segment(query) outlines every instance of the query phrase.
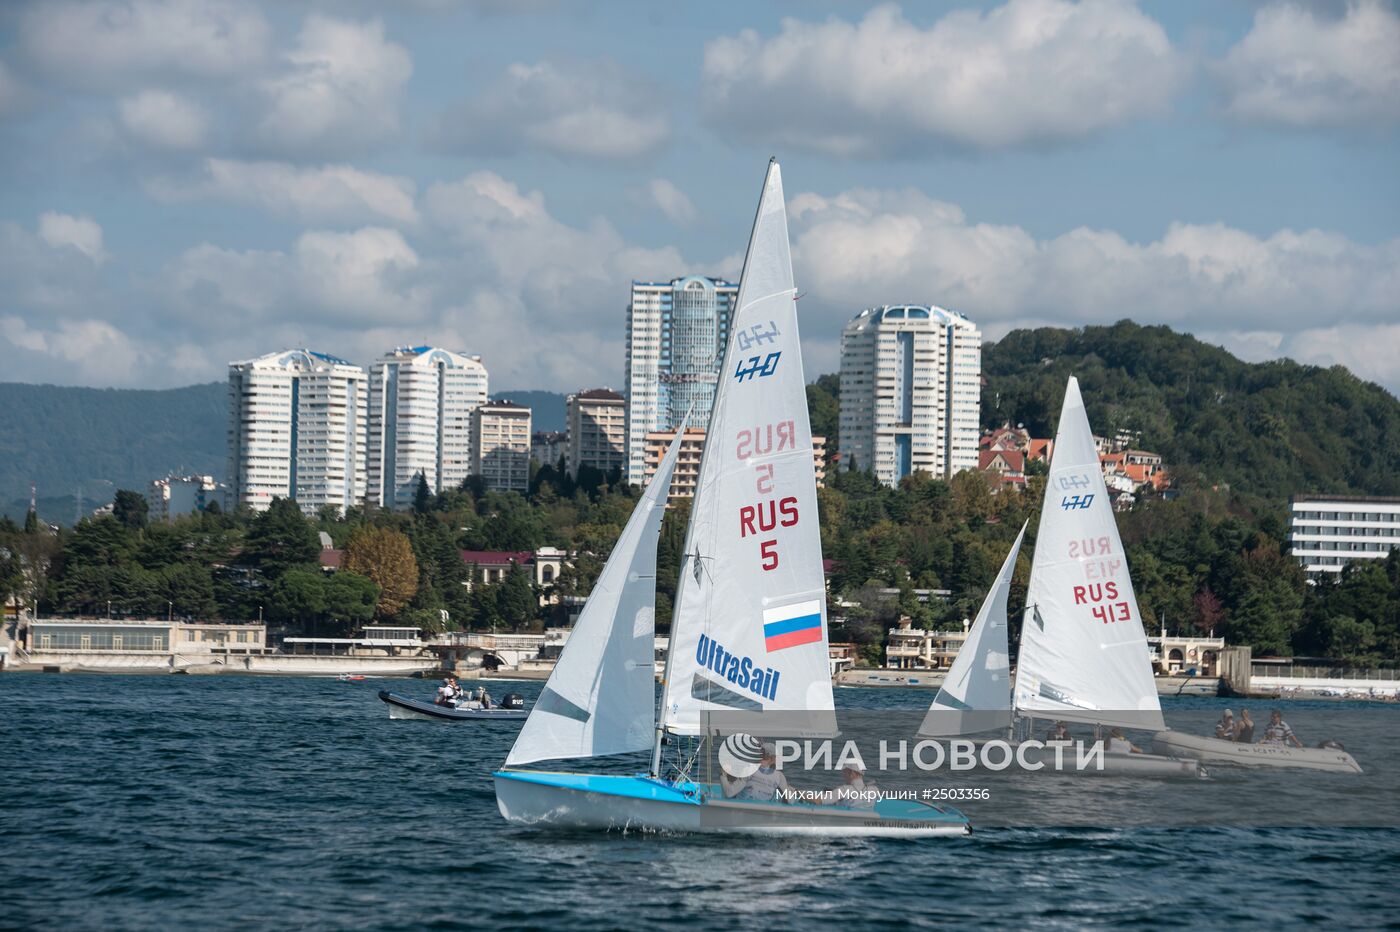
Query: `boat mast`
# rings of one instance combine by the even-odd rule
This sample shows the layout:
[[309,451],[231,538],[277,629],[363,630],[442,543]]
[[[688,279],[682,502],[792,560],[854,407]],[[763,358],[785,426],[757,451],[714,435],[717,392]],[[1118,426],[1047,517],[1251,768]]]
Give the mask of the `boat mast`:
[[[660,766],[665,734],[663,722],[666,701],[671,683],[671,671],[681,606],[680,587],[684,585],[683,576],[692,560],[698,585],[703,569],[703,559],[698,542],[691,548],[694,519],[703,491],[701,481],[697,482],[691,505],[691,520],[687,535],[687,551],[678,570],[677,590],[669,634],[666,660],[664,664],[661,697],[656,711],[654,741],[650,777],[660,778]],[[753,220],[731,322],[740,315],[746,296],[746,280],[758,223],[761,216],[771,174],[777,164],[776,157],[770,157]],[[702,450],[698,476],[702,479],[706,475],[705,466],[711,450],[708,440],[716,434],[716,415],[721,413],[720,397],[725,383],[723,373],[727,371],[735,330],[731,325],[728,340],[721,359],[720,374],[712,401],[707,430],[707,442]]]

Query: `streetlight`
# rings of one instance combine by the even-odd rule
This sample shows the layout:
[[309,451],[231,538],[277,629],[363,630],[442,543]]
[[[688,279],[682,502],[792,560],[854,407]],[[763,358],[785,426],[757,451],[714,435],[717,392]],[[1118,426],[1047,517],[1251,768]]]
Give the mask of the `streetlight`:
[[110,620],[112,616],[111,600],[107,600],[107,616]]
[[168,621],[173,621],[173,601],[168,600]]

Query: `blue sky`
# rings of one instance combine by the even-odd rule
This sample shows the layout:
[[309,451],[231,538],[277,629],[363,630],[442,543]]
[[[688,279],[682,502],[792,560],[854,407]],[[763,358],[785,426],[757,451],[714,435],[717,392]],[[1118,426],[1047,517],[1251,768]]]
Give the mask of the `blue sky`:
[[393,345],[431,343],[483,354],[496,388],[570,389],[621,382],[627,282],[699,271],[736,277],[766,157],[777,154],[784,168],[809,374],[836,369],[841,324],[864,305],[928,301],[966,312],[993,339],[1018,326],[1077,326],[1128,317],[1187,330],[1245,356],[1344,365],[1397,391],[1400,375],[1400,18],[1388,0],[1294,3],[1023,0],[870,6],[848,3],[655,4],[485,0],[239,3],[228,0],[53,0],[5,4],[0,14],[0,336],[7,380],[158,387],[222,378],[226,362],[298,344],[364,362]]

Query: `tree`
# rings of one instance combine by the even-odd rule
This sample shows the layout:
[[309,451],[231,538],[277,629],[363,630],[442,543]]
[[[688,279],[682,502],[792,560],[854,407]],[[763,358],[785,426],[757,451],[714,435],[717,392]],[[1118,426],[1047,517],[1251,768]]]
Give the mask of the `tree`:
[[418,589],[419,571],[410,541],[404,534],[389,528],[365,526],[353,532],[347,543],[344,568],[368,578],[381,588],[375,617],[390,617],[396,615],[408,606]]
[[149,504],[144,495],[138,492],[127,490],[118,490],[115,495],[113,506],[113,515],[116,520],[128,528],[135,530],[139,530],[147,526]]
[[282,574],[273,585],[269,607],[272,619],[280,622],[305,628],[313,626],[320,620],[326,610],[326,584],[324,574],[318,570],[303,568],[292,568]]
[[426,515],[430,510],[432,499],[432,494],[423,471],[420,471],[417,476],[413,505],[414,513],[420,515]]
[[323,589],[324,615],[334,629],[342,633],[348,633],[372,620],[380,595],[379,587],[370,579],[350,571],[342,570],[326,578]]
[[498,610],[501,618],[512,627],[519,627],[533,619],[538,613],[538,600],[529,575],[521,565],[514,564],[499,585],[497,594]]
[[320,543],[316,530],[305,518],[294,500],[279,497],[273,499],[268,509],[255,518],[245,540],[244,552],[248,559],[269,578],[277,578],[290,568],[313,566],[318,562]]

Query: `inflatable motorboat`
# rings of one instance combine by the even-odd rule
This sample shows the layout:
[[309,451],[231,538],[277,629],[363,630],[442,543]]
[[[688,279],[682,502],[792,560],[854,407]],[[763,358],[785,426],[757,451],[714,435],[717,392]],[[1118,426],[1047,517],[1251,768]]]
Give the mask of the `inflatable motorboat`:
[[1160,754],[1191,758],[1206,762],[1231,764],[1248,767],[1303,769],[1348,773],[1361,773],[1362,769],[1352,755],[1339,746],[1311,748],[1259,743],[1255,744],[1233,742],[1221,739],[1168,730],[1154,735],[1153,750]]
[[520,720],[527,717],[523,699],[517,694],[510,694],[504,697],[499,706],[485,708],[475,701],[463,701],[453,705],[443,705],[402,696],[382,689],[377,695],[389,708],[390,719],[427,719],[453,721],[458,720]]

